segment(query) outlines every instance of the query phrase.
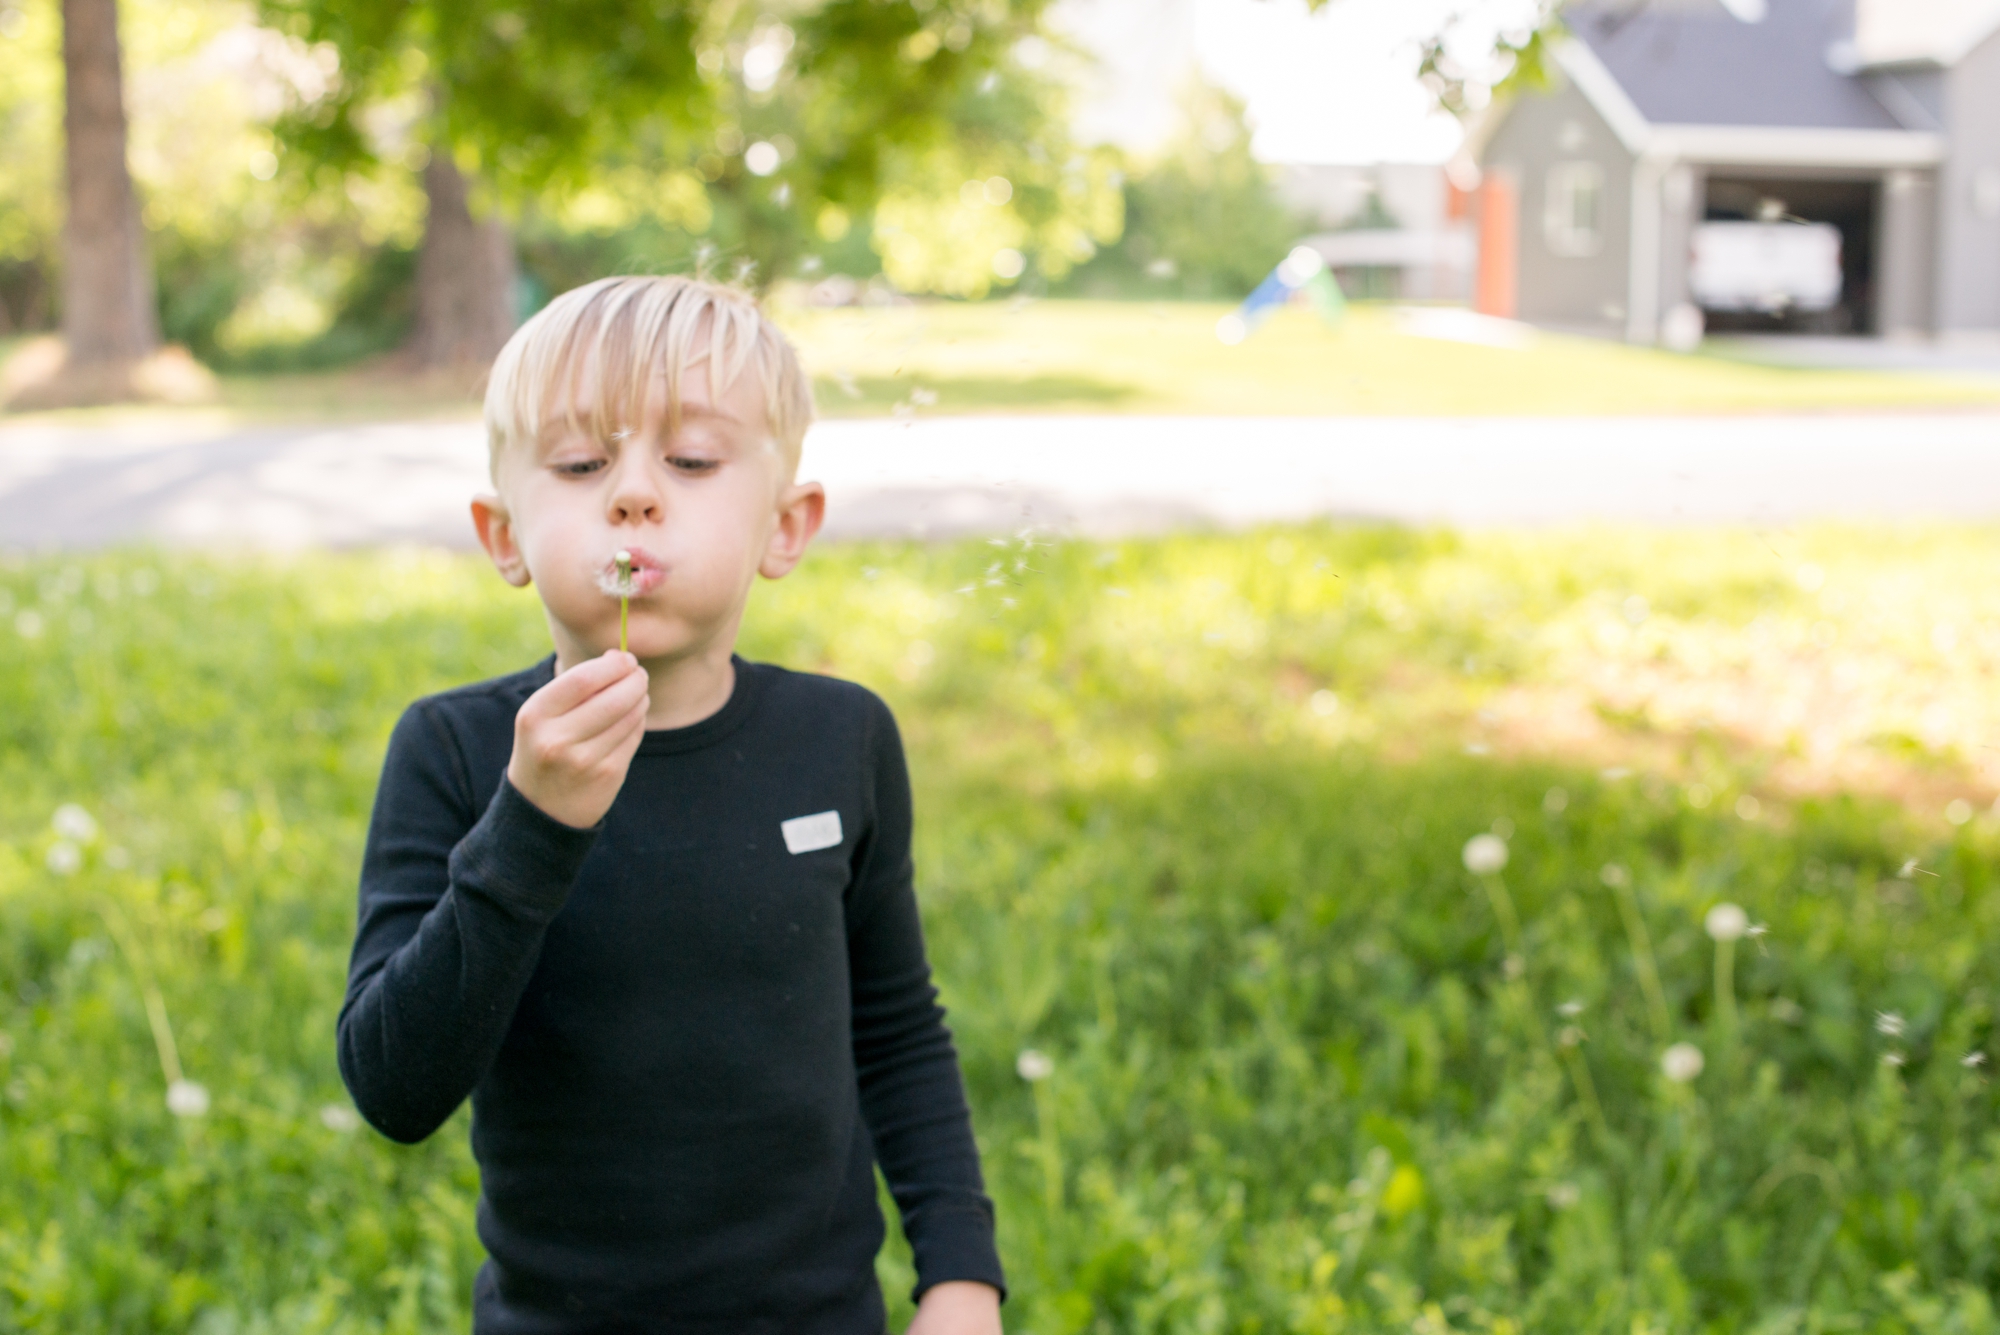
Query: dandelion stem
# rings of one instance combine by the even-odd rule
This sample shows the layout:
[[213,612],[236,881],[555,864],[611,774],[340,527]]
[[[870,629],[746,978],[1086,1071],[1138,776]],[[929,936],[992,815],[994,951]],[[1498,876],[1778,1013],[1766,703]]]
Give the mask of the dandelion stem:
[[615,555],[620,597],[619,634],[619,650],[622,654],[628,651],[628,635],[629,603],[632,586],[633,557],[629,551],[621,549]]
[[122,914],[115,906],[106,905],[99,910],[120,950],[124,954],[138,984],[164,1078],[171,1087],[184,1078],[163,997],[151,976],[151,972]]
[[1603,1111],[1594,1086],[1594,1080],[1580,1050],[1573,1045],[1562,1050],[1578,1095],[1602,1151],[1609,1157],[1615,1157],[1616,1143]]
[[1657,1037],[1663,1044],[1671,1039],[1671,1019],[1659,978],[1647,928],[1639,911],[1634,889],[1628,883],[1615,886],[1616,898],[1634,957],[1635,968]]
[[1042,1080],[1033,1084],[1033,1095],[1036,1106],[1040,1144],[1038,1148],[1045,1177],[1045,1200],[1052,1221],[1062,1211],[1064,1200],[1064,1172],[1051,1092],[1047,1089],[1048,1081]]
[[1733,964],[1734,942],[1731,938],[1718,939],[1716,946],[1715,975],[1716,1017],[1727,1039],[1733,1041],[1737,1026],[1737,1014],[1733,990]]

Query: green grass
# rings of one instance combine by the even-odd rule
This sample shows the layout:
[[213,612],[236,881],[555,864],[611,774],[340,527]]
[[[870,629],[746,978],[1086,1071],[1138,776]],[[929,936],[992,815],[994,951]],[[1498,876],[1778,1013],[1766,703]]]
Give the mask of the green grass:
[[[1786,412],[2000,407],[2000,380],[1988,377],[1788,368],[1714,356],[1686,356],[1551,333],[1513,350],[1418,338],[1405,333],[1387,308],[1357,304],[1340,330],[1329,330],[1304,310],[1285,310],[1245,343],[1230,348],[1214,338],[1215,321],[1230,308],[1221,304],[1059,301],[997,302],[778,312],[812,372],[824,416],[1030,412],[1295,415],[1531,415]],[[475,414],[480,388],[476,375],[408,376],[385,363],[332,372],[222,377],[219,407],[241,418],[339,420]],[[72,421],[129,414],[129,408],[64,413]]]
[[[919,877],[933,953],[962,1052],[1023,1332],[1537,1331],[1990,1332],[2000,1268],[2000,1100],[1967,1051],[1993,1052],[1994,820],[1977,813],[1995,789],[1986,751],[2000,533],[1977,531],[1475,535],[1321,527],[1103,544],[831,547],[754,599],[745,652],[860,679],[886,694],[904,722],[919,799]],[[413,695],[519,666],[544,652],[534,604],[467,559],[394,554],[230,563],[123,552],[0,565],[0,1330],[239,1332],[462,1330],[477,1252],[464,1115],[423,1146],[402,1149],[354,1126],[332,1060],[360,844],[386,732]],[[203,1117],[170,1116],[153,1011],[213,1103]],[[1768,928],[1721,962],[1701,923],[1725,899]],[[1460,851],[1480,831],[1507,837],[1501,877],[1470,875]],[[1699,1045],[1707,1069],[1688,1085],[1659,1074],[1670,1041]],[[101,829],[65,841],[50,823],[61,803],[85,807]],[[1829,692],[1793,725],[1773,702],[1819,686]],[[893,1244],[880,1263],[893,1296],[907,1288],[907,1255]],[[1052,1060],[1045,1081],[1016,1074],[1025,1049]]]
[[1033,411],[1293,415],[1520,415],[1721,413],[2000,405],[2000,379],[1882,372],[1791,369],[1550,334],[1537,335],[1525,349],[1507,349],[1419,338],[1403,332],[1390,309],[1357,304],[1339,330],[1329,330],[1307,310],[1286,310],[1239,346],[1225,346],[1214,337],[1215,323],[1230,307],[1222,304],[1041,301],[1018,306],[1001,302],[786,312],[782,317],[817,378],[820,407],[827,415],[876,415],[922,390],[936,401],[910,404],[924,413]]

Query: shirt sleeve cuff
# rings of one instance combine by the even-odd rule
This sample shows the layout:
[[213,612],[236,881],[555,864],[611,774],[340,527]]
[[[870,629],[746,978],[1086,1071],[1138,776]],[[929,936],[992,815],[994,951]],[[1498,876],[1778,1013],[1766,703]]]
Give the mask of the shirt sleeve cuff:
[[973,1281],[988,1284],[999,1292],[1004,1302],[1008,1289],[994,1239],[994,1225],[990,1210],[961,1207],[946,1211],[932,1210],[923,1221],[905,1221],[911,1234],[918,1281],[912,1300],[919,1300],[930,1287],[949,1281]]
[[529,801],[504,777],[483,815],[451,852],[449,871],[452,885],[484,895],[518,917],[545,923],[558,914],[602,828],[602,823],[582,830],[559,822]]

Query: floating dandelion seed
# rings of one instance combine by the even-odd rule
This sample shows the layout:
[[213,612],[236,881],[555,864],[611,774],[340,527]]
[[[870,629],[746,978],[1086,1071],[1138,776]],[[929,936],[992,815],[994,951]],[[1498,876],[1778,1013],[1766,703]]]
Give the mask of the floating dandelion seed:
[[1585,1008],[1585,1003],[1579,999],[1572,999],[1563,1003],[1556,1008],[1559,1014],[1567,1018],[1574,1018],[1582,1013]]
[[1666,1078],[1676,1083],[1688,1083],[1700,1075],[1705,1065],[1705,1059],[1700,1049],[1691,1043],[1681,1042],[1668,1047],[1661,1056],[1661,1069]]
[[1968,1069],[1977,1068],[1984,1065],[1987,1059],[1983,1051],[1976,1050],[1966,1053],[1960,1060],[1960,1065]]
[[1481,833],[1468,840],[1462,851],[1462,858],[1466,869],[1476,875],[1488,875],[1498,873],[1506,866],[1508,859],[1507,843],[1497,835],[1490,833]]
[[1918,869],[1916,858],[1911,858],[1901,866],[1897,874],[1898,879],[1910,880]]
[[1717,942],[1732,942],[1741,938],[1748,932],[1750,924],[1745,911],[1735,904],[1726,902],[1717,905],[1709,911],[1704,920],[1705,931]]
[[1906,1062],[1906,1056],[1900,1051],[1892,1050],[1882,1054],[1881,1063],[1886,1066],[1894,1068],[1901,1068]]
[[82,862],[81,848],[67,840],[59,840],[50,846],[45,857],[45,864],[50,871],[56,874],[65,876],[73,874],[80,869]]
[[1906,1021],[1898,1012],[1889,1011],[1887,1012],[1877,1012],[1874,1025],[1877,1032],[1888,1037],[1901,1037],[1906,1031]]
[[204,1086],[197,1082],[183,1078],[174,1080],[169,1086],[166,1093],[166,1106],[173,1115],[184,1118],[197,1118],[206,1114],[210,1107],[210,1095]]
[[1052,1058],[1036,1049],[1025,1049],[1018,1055],[1016,1065],[1017,1074],[1024,1080],[1033,1083],[1046,1079],[1053,1074],[1054,1064]]

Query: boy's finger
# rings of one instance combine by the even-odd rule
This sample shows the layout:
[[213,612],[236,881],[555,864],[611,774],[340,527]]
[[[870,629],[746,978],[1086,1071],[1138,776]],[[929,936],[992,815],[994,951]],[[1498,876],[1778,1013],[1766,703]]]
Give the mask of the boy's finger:
[[552,746],[573,748],[594,738],[617,723],[636,703],[645,699],[650,684],[645,672],[636,671],[628,677],[615,681],[561,715],[543,720],[539,726]]
[[595,658],[587,660],[562,673],[531,696],[524,709],[534,708],[539,717],[554,717],[566,714],[590,698],[626,676],[640,672],[636,658],[628,653],[614,650]]
[[628,764],[644,735],[649,700],[643,696],[627,714],[596,735],[577,744],[574,753],[580,768],[595,768],[615,758],[621,768]]

